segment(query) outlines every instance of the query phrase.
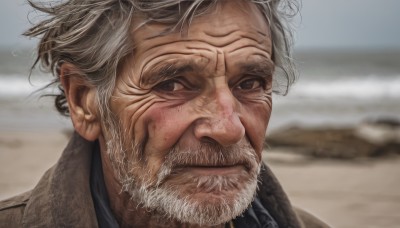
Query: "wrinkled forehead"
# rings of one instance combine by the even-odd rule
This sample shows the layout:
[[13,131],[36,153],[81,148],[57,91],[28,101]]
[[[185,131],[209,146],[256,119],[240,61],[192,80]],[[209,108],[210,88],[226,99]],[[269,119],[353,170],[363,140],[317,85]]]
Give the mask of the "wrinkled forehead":
[[197,35],[202,33],[208,36],[216,38],[216,41],[231,33],[239,31],[245,34],[251,34],[258,35],[259,39],[270,38],[270,29],[265,17],[254,3],[244,0],[221,0],[215,5],[199,15],[196,15],[187,25],[183,26],[184,31],[183,33],[178,25],[174,31],[167,32],[177,24],[168,24],[157,22],[153,22],[144,16],[142,15],[137,15],[133,21],[133,38],[136,44],[139,45],[141,41],[153,39],[159,37],[168,36],[172,39],[182,39],[183,37],[190,38],[191,35],[195,34]]

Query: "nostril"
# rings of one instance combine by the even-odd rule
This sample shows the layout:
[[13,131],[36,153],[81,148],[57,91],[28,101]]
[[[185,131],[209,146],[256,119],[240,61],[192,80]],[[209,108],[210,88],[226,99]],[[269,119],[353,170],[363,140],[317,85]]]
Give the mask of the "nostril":
[[203,138],[202,136],[200,140],[202,143],[211,144],[215,144],[215,145],[219,144],[216,140],[212,138],[207,136],[203,136]]

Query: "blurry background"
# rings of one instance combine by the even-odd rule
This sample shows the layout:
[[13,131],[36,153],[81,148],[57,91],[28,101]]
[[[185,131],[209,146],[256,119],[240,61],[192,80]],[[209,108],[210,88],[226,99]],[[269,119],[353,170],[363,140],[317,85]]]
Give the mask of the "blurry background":
[[[266,153],[266,162],[270,164],[295,204],[306,208],[336,227],[397,227],[400,222],[400,170],[399,150],[400,134],[398,122],[400,118],[400,13],[400,0],[304,0],[300,15],[292,22],[297,29],[295,52],[300,76],[287,97],[274,96],[274,109],[268,132],[271,144]],[[43,93],[32,93],[50,81],[52,76],[33,71],[30,83],[28,79],[30,66],[34,58],[34,48],[37,40],[30,40],[19,35],[30,26],[29,20],[36,21],[41,18],[22,0],[3,0],[0,5],[0,119],[0,199],[27,190],[37,182],[43,172],[55,162],[66,143],[65,129],[71,129],[69,120],[58,115],[53,107],[51,98],[38,98]],[[300,145],[292,140],[299,139],[307,145]],[[350,156],[346,149],[353,149]],[[334,153],[330,148],[338,148]],[[44,91],[51,92],[51,88]]]

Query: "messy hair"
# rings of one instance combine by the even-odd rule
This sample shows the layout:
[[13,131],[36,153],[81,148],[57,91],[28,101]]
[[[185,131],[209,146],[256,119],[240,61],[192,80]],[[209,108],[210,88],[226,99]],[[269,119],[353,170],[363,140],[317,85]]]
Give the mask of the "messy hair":
[[[224,0],[73,0],[60,0],[56,2],[37,2],[33,0],[28,0],[29,4],[34,8],[48,15],[44,20],[38,23],[23,34],[30,37],[39,37],[40,41],[37,50],[37,57],[31,69],[33,69],[39,62],[43,71],[52,73],[55,77],[51,84],[58,85],[59,91],[55,96],[55,106],[60,113],[67,116],[69,115],[67,102],[64,91],[60,83],[60,66],[64,63],[69,63],[76,67],[76,74],[97,88],[97,101],[102,115],[109,111],[109,103],[118,73],[118,68],[125,58],[134,51],[135,45],[131,36],[133,15],[138,13],[145,18],[145,23],[158,22],[169,26],[171,31],[182,31],[186,27],[190,25],[190,21],[197,16],[206,13],[219,2]],[[288,22],[298,11],[299,6],[297,0],[246,0],[254,3],[264,16],[269,25],[273,43],[272,49],[273,53],[272,58],[278,70],[279,77],[275,77],[274,92],[286,94],[290,86],[295,81],[296,73],[291,54],[292,44],[292,31]]]

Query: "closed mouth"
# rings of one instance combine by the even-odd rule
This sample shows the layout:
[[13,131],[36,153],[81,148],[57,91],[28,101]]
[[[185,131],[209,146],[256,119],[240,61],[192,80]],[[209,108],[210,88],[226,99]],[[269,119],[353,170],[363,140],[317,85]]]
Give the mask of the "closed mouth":
[[213,165],[190,165],[180,166],[175,169],[177,169],[186,172],[191,172],[195,174],[202,175],[222,175],[237,174],[245,170],[247,170],[245,166],[242,164],[237,164],[233,165],[217,165],[219,166]]

